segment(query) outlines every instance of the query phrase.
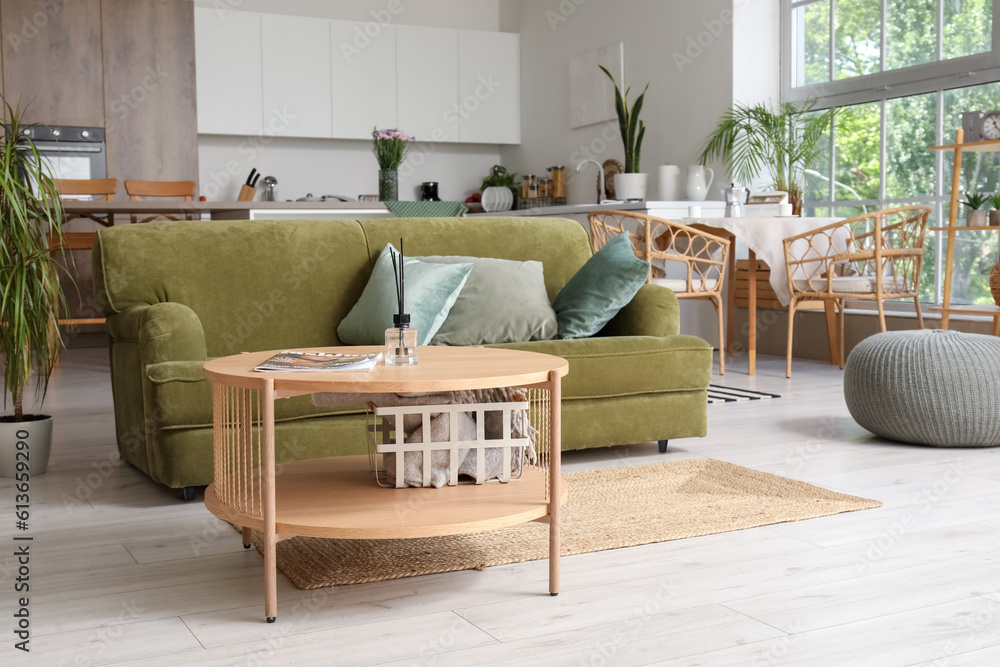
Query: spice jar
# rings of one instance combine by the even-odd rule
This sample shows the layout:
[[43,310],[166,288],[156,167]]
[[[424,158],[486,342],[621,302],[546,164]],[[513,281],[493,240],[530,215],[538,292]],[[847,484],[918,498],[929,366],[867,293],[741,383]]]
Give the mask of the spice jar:
[[536,186],[536,180],[535,175],[527,174],[523,177],[522,186],[522,198],[525,199],[537,197],[537,191],[532,195],[532,191]]
[[562,198],[566,197],[565,180],[565,167],[560,165],[549,167],[549,170],[552,175],[552,191],[551,196],[557,198]]
[[541,198],[548,198],[552,197],[552,178],[543,178],[538,180],[538,196]]

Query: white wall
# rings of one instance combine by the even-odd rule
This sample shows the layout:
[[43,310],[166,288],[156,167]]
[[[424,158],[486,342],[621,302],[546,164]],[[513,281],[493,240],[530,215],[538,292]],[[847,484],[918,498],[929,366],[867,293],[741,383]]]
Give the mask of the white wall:
[[[346,195],[377,194],[377,164],[367,140],[335,140],[199,135],[200,192],[211,200],[233,200],[252,167],[277,178],[279,199],[296,199],[309,193]],[[248,11],[367,21],[390,21],[395,24],[482,30],[499,30],[499,0],[399,0],[400,12],[388,14],[389,0],[195,0],[195,5],[229,11]],[[499,147],[494,145],[435,144],[418,142],[400,172],[400,199],[419,199],[419,182],[432,180],[440,182],[440,197],[447,200],[463,200],[477,189],[492,166],[500,161]]]
[[[568,94],[568,59],[602,46],[624,41],[626,83],[635,91],[650,83],[641,116],[647,127],[642,150],[641,170],[650,173],[650,197],[655,199],[657,164],[695,165],[703,143],[723,111],[733,102],[733,73],[732,0],[500,0],[500,29],[521,33],[522,145],[500,148],[504,165],[520,173],[544,173],[545,167],[563,163],[572,177],[577,161],[587,156],[602,161],[611,157],[623,160],[624,152],[615,121],[573,129],[569,125]],[[579,177],[571,178],[568,193],[570,204],[594,203],[596,168],[590,164]],[[713,187],[709,198],[722,198],[718,182]]]

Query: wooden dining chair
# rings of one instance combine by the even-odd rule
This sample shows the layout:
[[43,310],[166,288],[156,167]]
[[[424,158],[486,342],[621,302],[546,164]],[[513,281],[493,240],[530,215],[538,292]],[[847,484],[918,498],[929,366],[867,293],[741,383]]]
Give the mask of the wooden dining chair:
[[927,223],[931,208],[925,205],[911,205],[871,212],[821,227],[783,240],[787,281],[790,295],[786,363],[786,377],[791,377],[794,319],[797,305],[803,301],[832,301],[838,308],[839,325],[840,365],[844,366],[844,304],[847,299],[876,301],[881,332],[887,331],[883,303],[887,299],[913,299],[920,329],[924,326],[919,300],[919,288]]
[[[651,269],[646,282],[667,287],[673,291],[678,299],[698,299],[710,301],[717,312],[719,343],[719,374],[725,374],[725,341],[722,293],[731,243],[728,239],[673,221],[643,214],[623,211],[603,211],[589,214],[591,246],[595,252],[617,235],[628,233],[633,250],[638,257],[650,263]],[[667,262],[681,263],[684,268],[684,278],[671,278],[666,275]]]
[[[71,197],[90,196],[92,201],[111,201],[117,192],[118,179],[53,179],[54,186],[61,197]],[[96,232],[92,231],[68,232],[47,235],[50,252],[64,254],[73,250],[89,251],[93,249]],[[109,210],[107,213],[69,213],[64,215],[64,222],[87,219],[104,227],[114,226],[114,214]],[[107,320],[102,317],[67,317],[57,319],[58,326],[73,326],[97,324],[104,324]],[[57,349],[54,365],[59,366],[61,356]],[[66,260],[72,265],[72,259]]]
[[[125,188],[131,201],[142,201],[148,198],[179,198],[183,201],[193,201],[197,184],[193,181],[155,181],[125,180]],[[131,213],[131,223],[143,223],[158,219],[162,219],[175,221],[181,219],[170,214],[162,213],[154,214],[139,221],[137,213]],[[184,220],[194,220],[193,214],[189,212],[184,214]]]

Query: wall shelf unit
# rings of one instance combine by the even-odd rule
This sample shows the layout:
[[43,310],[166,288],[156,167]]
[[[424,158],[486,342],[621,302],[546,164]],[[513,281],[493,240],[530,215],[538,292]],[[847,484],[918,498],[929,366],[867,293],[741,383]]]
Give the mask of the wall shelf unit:
[[953,172],[948,226],[929,228],[933,231],[948,231],[948,239],[945,268],[945,280],[941,307],[931,308],[932,312],[942,312],[941,328],[947,330],[949,326],[949,317],[951,313],[962,313],[969,314],[971,309],[976,314],[993,315],[995,323],[1000,323],[997,315],[1000,311],[1000,307],[987,305],[962,305],[951,307],[951,297],[956,236],[958,232],[1000,230],[998,226],[958,227],[957,222],[959,204],[958,199],[960,190],[962,157],[964,152],[1000,152],[1000,140],[995,140],[964,143],[964,130],[958,128],[954,144],[932,146],[929,150],[953,150]]

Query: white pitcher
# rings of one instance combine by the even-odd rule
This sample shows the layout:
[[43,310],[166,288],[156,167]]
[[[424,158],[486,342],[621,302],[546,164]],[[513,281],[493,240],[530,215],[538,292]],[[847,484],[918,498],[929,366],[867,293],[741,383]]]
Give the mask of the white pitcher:
[[[692,165],[688,167],[686,193],[688,200],[693,201],[702,201],[707,198],[708,190],[714,178],[714,171],[710,168],[697,165]],[[708,180],[706,181],[705,174],[706,170],[708,173]]]

